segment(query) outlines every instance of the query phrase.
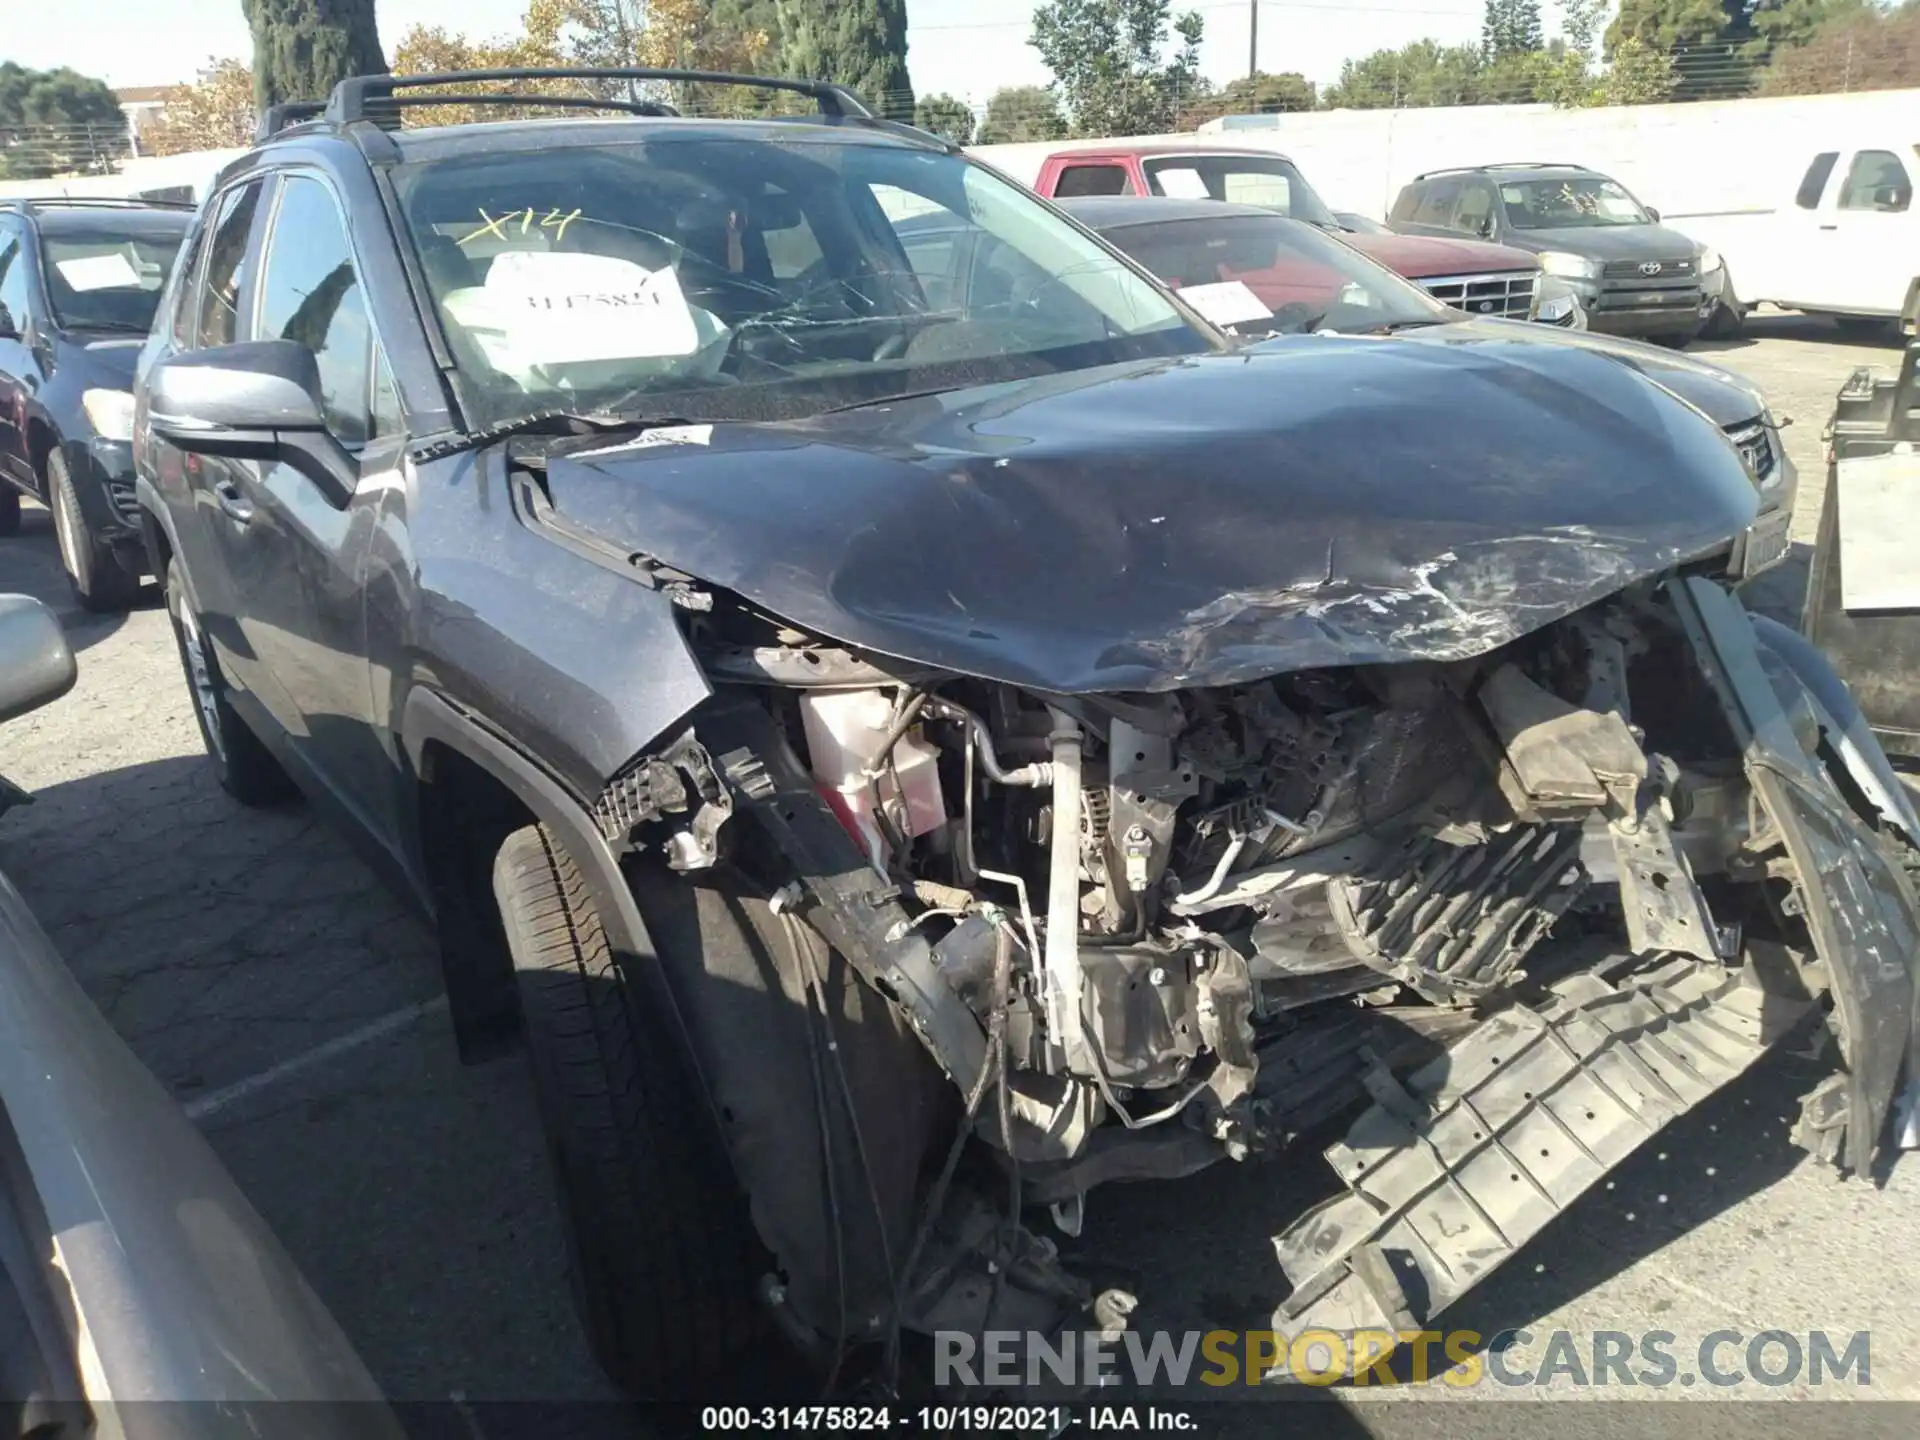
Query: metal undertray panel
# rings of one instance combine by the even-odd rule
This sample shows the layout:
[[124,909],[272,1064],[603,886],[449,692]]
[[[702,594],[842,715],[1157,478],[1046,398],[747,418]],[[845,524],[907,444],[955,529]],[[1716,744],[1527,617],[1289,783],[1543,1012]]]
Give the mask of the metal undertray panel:
[[1684,957],[1656,961],[1613,984],[1590,972],[1568,977],[1537,1008],[1514,1007],[1487,1018],[1399,1087],[1375,1078],[1375,1103],[1325,1155],[1350,1190],[1314,1209],[1275,1240],[1279,1261],[1293,1289],[1274,1317],[1275,1330],[1291,1338],[1305,1330],[1415,1330],[1500,1265],[1652,1134],[1742,1073],[1805,1012],[1805,1003],[1765,993],[1736,970]]

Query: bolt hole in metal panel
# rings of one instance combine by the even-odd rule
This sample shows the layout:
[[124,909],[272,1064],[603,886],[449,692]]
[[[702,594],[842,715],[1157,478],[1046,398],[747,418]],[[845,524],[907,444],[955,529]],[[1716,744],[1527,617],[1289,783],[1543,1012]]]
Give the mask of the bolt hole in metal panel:
[[1674,957],[1650,963],[1613,984],[1589,972],[1561,981],[1538,1008],[1514,1007],[1492,1015],[1411,1078],[1405,1090],[1415,1107],[1374,1105],[1325,1154],[1349,1190],[1315,1209],[1275,1240],[1279,1262],[1294,1290],[1275,1315],[1275,1329],[1291,1338],[1306,1330],[1415,1329],[1495,1269],[1653,1133],[1746,1070],[1805,1012],[1805,1003],[1764,993],[1746,977],[1719,964]]

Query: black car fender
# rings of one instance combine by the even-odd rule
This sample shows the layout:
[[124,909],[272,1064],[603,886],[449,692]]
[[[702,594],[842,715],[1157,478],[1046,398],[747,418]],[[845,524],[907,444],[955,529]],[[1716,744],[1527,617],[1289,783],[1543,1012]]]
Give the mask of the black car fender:
[[[1863,796],[1876,808],[1884,823],[1902,832],[1911,844],[1920,849],[1920,817],[1916,817],[1909,792],[1890,765],[1856,699],[1823,653],[1802,634],[1769,616],[1750,615],[1760,648],[1781,665],[1815,702],[1830,746]],[[1778,691],[1781,677],[1777,668],[1773,677]]]
[[[654,954],[652,941],[612,850],[586,808],[538,761],[500,736],[470,712],[432,690],[415,685],[409,692],[403,708],[401,741],[414,775],[431,784],[433,769],[427,746],[437,743],[463,755],[505,786],[556,838],[585,877],[610,944],[621,954],[649,957]],[[663,986],[660,998],[671,1004]]]
[[164,498],[142,468],[136,473],[135,494],[141,521],[141,539],[151,571],[164,587],[167,574],[166,556],[181,554],[176,530]]

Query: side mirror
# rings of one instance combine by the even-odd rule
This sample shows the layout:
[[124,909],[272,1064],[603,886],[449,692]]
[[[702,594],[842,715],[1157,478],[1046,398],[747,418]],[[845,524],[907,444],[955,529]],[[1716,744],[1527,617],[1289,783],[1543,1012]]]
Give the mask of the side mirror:
[[0,594],[0,721],[8,720],[56,700],[74,686],[77,673],[74,657],[58,621],[44,603],[27,595]]
[[168,356],[155,362],[145,377],[148,423],[153,435],[185,452],[209,456],[285,462],[313,482],[331,504],[343,509],[351,499],[357,477],[357,463],[326,428],[319,399],[320,383],[313,351],[289,339],[239,343]]
[[1652,223],[1657,224],[1661,222],[1661,214],[1659,210],[1651,206],[1643,207],[1649,219]]
[[10,311],[4,304],[0,304],[0,339],[20,339],[20,334],[18,326]]
[[1496,228],[1494,218],[1490,214],[1480,221],[1475,231],[1480,237],[1489,239],[1493,237]]

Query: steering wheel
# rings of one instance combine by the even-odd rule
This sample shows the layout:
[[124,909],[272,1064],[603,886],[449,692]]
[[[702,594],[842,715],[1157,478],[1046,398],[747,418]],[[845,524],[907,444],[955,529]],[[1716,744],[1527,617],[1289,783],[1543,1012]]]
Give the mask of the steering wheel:
[[1325,308],[1303,301],[1287,302],[1273,312],[1272,325],[1275,330],[1288,332],[1303,331],[1326,314]]

